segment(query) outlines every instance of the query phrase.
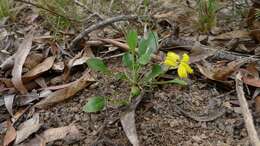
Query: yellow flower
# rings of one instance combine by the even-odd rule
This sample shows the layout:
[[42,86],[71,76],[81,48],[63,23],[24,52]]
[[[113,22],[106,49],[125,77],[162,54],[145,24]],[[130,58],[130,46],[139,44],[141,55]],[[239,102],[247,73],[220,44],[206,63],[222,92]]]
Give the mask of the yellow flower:
[[165,64],[170,67],[177,67],[178,64],[176,63],[178,62],[180,58],[179,55],[178,55],[173,52],[168,52],[166,56],[166,58],[164,62],[164,64]]
[[177,70],[179,77],[183,78],[187,78],[188,76],[188,74],[192,74],[193,72],[192,68],[189,66],[189,62],[190,58],[189,57],[186,53],[184,54],[183,55],[181,61],[179,55],[176,54],[172,52],[168,52],[165,60],[164,63],[166,65],[173,68],[178,67],[178,70]]

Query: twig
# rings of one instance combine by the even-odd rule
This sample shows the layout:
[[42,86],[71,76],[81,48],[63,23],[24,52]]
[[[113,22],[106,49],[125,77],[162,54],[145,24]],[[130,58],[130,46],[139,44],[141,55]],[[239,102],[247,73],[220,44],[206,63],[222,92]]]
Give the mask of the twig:
[[67,17],[52,10],[46,8],[42,6],[28,1],[22,0],[15,0],[15,1],[23,3],[28,4],[41,9],[45,10],[54,15],[62,17],[68,20],[76,22],[81,23],[80,21],[73,19]]
[[110,18],[106,20],[102,21],[97,24],[93,25],[88,28],[87,28],[76,37],[73,39],[69,46],[70,49],[73,49],[82,38],[86,36],[91,32],[95,30],[99,29],[116,22],[123,21],[133,20],[138,18],[138,16],[126,15],[121,15],[123,16],[118,16]]
[[253,146],[260,146],[260,142],[253,122],[252,116],[249,110],[247,101],[244,94],[243,87],[242,76],[240,72],[236,75],[236,87],[237,95],[239,100],[242,113],[242,114],[244,118],[246,128],[248,132],[248,135],[250,139]]

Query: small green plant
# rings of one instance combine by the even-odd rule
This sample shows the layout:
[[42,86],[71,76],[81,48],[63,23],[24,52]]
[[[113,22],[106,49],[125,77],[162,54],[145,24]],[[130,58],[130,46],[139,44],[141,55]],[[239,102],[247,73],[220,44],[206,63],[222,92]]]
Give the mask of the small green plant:
[[[187,77],[187,73],[186,69],[188,65],[189,69],[188,73],[191,73],[191,69],[188,64],[189,59],[186,55],[181,61],[175,58],[172,59],[177,62],[174,65],[170,63],[173,60],[168,56],[164,64],[156,64],[150,65],[149,63],[152,57],[158,48],[158,35],[154,32],[150,32],[139,40],[138,41],[138,36],[136,31],[129,31],[126,38],[129,49],[129,51],[124,54],[122,58],[122,64],[127,68],[127,72],[115,73],[111,70],[108,69],[108,68],[102,60],[97,58],[92,58],[86,61],[89,68],[96,71],[103,73],[111,77],[118,79],[126,80],[128,84],[130,89],[129,98],[125,100],[130,103],[132,99],[138,96],[142,93],[145,88],[150,88],[153,86],[151,85],[160,84],[172,83],[177,84],[186,85],[185,81],[178,79],[167,81],[157,81],[156,78],[164,74],[169,68],[173,67],[177,67],[181,68],[181,74],[183,77]],[[100,100],[108,101],[112,98],[100,98],[99,96],[97,102],[93,102],[93,98],[98,98],[94,96],[84,107],[84,111],[89,112],[95,112],[98,110],[87,110],[91,107],[98,107],[101,111],[106,104],[102,104],[104,106],[100,106]]]
[[10,16],[11,10],[11,8],[12,0],[0,0],[0,19],[1,19],[5,17]]
[[197,5],[198,5],[197,9],[198,13],[198,27],[201,32],[206,33],[210,32],[212,28],[216,26],[216,20],[217,4],[216,0],[198,0]]

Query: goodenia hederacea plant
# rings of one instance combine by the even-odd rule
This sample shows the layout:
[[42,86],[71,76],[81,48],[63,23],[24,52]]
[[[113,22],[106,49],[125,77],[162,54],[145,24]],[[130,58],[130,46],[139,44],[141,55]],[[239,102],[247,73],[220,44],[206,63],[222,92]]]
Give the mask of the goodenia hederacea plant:
[[[129,51],[124,54],[122,58],[122,63],[128,70],[122,73],[117,73],[115,74],[110,70],[108,68],[102,60],[97,58],[92,58],[87,60],[87,65],[92,69],[99,72],[103,73],[107,75],[114,75],[115,79],[119,80],[124,79],[128,81],[131,90],[129,96],[129,103],[133,97],[140,95],[141,91],[144,87],[151,87],[152,84],[166,84],[171,83],[183,85],[186,85],[186,82],[179,79],[176,79],[168,81],[156,81],[156,78],[162,75],[166,72],[168,68],[160,64],[156,64],[152,65],[151,69],[144,73],[142,73],[144,68],[146,69],[154,54],[158,49],[158,37],[157,33],[153,32],[149,32],[146,36],[139,39],[138,41],[138,36],[136,31],[129,31],[126,37],[128,48],[129,46]],[[186,77],[188,73],[191,73],[192,71],[188,64],[189,60],[189,56],[185,55],[181,58],[176,54],[172,52],[168,53],[164,64],[173,67],[179,67],[180,71],[179,77]],[[84,110],[87,112],[95,112],[99,110],[103,109],[105,98],[98,96],[90,99],[90,101],[85,105]]]

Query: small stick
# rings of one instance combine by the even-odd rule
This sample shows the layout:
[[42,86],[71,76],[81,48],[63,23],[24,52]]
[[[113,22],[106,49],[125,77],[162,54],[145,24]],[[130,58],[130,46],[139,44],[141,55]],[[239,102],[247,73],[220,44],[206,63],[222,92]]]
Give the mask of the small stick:
[[248,135],[250,139],[253,146],[260,146],[260,142],[254,125],[252,116],[249,110],[247,101],[244,94],[243,87],[242,76],[240,72],[236,75],[236,87],[237,95],[239,100],[242,113],[242,114],[244,118],[246,128],[248,132]]
[[93,31],[99,29],[116,22],[123,21],[133,20],[138,18],[138,16],[126,15],[121,15],[123,16],[118,16],[110,18],[106,20],[100,22],[87,28],[77,36],[73,39],[69,46],[70,49],[73,49],[82,38],[86,36]]

